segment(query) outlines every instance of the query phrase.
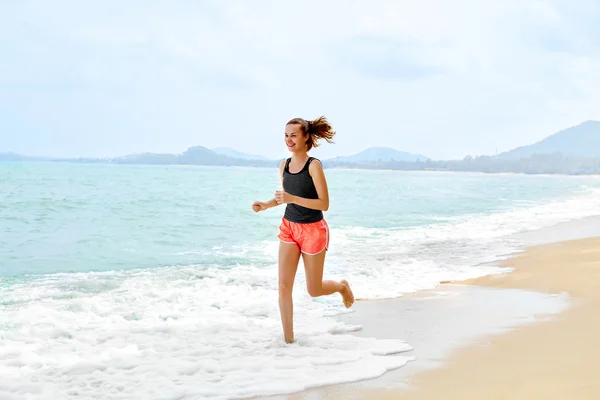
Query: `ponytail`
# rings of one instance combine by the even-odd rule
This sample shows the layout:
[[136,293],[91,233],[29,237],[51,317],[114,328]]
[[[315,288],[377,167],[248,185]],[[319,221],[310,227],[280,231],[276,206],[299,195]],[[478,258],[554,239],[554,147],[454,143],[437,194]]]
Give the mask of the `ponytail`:
[[295,124],[300,125],[304,134],[309,136],[306,143],[308,151],[309,150],[314,147],[318,147],[319,145],[318,141],[321,139],[325,139],[329,143],[334,143],[332,139],[336,133],[324,115],[311,121],[305,120],[301,118],[295,118],[289,121],[286,125]]

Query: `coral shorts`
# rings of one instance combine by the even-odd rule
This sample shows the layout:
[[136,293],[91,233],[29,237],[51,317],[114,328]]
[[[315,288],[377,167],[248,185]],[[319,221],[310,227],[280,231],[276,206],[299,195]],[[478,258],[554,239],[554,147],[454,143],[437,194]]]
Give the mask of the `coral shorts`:
[[328,250],[329,244],[329,228],[327,223],[324,219],[320,221],[312,223],[295,223],[283,218],[280,226],[280,230],[278,237],[282,243],[297,244],[301,252],[310,255],[315,255],[320,253],[324,250]]

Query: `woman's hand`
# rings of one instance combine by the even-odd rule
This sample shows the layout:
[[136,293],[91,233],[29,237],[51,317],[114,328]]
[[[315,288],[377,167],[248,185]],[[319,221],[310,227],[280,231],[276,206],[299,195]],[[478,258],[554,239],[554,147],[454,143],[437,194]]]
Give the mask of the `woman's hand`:
[[265,202],[257,201],[252,204],[252,209],[257,213],[261,211],[267,210],[268,208],[267,204]]
[[278,205],[279,204],[283,204],[294,203],[295,201],[295,196],[288,193],[284,191],[276,191],[275,194],[275,199]]

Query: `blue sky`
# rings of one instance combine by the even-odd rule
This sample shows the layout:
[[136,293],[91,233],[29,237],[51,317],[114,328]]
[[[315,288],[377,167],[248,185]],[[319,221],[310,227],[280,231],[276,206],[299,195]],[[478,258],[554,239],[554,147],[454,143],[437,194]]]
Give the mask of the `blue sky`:
[[0,0],[0,150],[33,155],[76,156],[113,156],[139,152],[181,152],[191,145],[228,146],[246,152],[275,157],[287,155],[282,136],[285,122],[294,117],[313,118],[322,114],[328,116],[338,133],[334,146],[326,143],[314,152],[321,158],[358,152],[369,146],[388,146],[437,158],[461,158],[467,154],[491,154],[536,141],[552,133],[590,119],[600,119],[600,5],[593,0],[563,1],[508,0],[501,2],[466,0],[381,1],[377,0],[278,1],[246,0],[196,1],[70,1]]

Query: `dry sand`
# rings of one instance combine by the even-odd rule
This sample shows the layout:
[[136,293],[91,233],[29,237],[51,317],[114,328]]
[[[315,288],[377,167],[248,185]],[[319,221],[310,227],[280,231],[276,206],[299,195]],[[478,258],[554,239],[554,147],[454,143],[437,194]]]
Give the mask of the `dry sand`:
[[551,293],[567,292],[575,301],[571,308],[548,321],[517,327],[507,333],[491,336],[486,346],[471,346],[456,350],[442,368],[420,372],[412,378],[409,390],[381,390],[365,392],[364,399],[429,399],[494,400],[498,399],[527,400],[541,399],[546,400],[571,400],[600,399],[600,238],[590,238],[533,247],[506,262],[504,266],[516,268],[513,272],[471,280],[463,283],[499,288],[511,288],[530,289]]

